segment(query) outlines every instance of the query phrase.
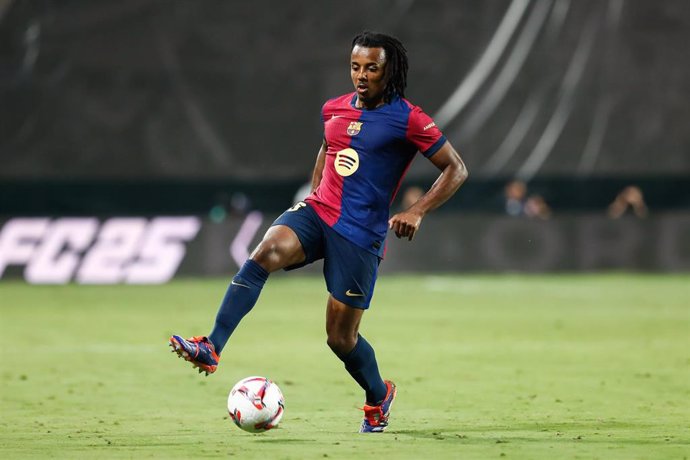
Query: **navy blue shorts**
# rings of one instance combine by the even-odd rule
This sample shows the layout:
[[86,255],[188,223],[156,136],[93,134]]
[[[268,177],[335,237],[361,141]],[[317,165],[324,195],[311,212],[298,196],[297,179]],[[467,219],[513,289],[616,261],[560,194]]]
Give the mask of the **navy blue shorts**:
[[290,270],[302,267],[318,260],[324,259],[323,271],[328,291],[336,299],[350,306],[362,309],[368,309],[372,297],[377,276],[378,267],[381,259],[376,255],[354,244],[336,232],[324,222],[308,204],[301,202],[287,210],[274,221],[273,225],[286,225],[296,233],[306,256],[305,262],[284,268]]

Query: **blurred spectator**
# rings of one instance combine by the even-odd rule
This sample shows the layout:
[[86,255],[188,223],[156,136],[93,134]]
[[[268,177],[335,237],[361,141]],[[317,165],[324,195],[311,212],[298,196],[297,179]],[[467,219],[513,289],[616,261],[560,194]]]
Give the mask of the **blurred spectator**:
[[419,200],[425,192],[421,187],[416,186],[412,186],[407,188],[404,192],[402,196],[401,203],[401,209],[406,210]]
[[242,216],[246,215],[251,209],[251,203],[248,196],[242,192],[236,192],[229,196],[226,192],[220,192],[215,197],[215,202],[209,212],[209,218],[214,222],[219,223],[225,220],[229,215]]
[[305,198],[311,194],[312,184],[311,182],[306,182],[308,183],[303,184],[296,192],[293,198],[293,204],[295,204],[299,202],[304,200]]
[[608,209],[608,215],[610,218],[617,219],[624,215],[628,209],[631,209],[635,216],[639,218],[646,218],[648,214],[648,209],[646,205],[642,191],[639,187],[632,185],[626,187],[620,192],[609,206]]
[[519,216],[523,214],[527,191],[526,184],[521,181],[511,181],[504,187],[505,205],[505,210],[508,215],[513,216]]
[[531,218],[548,219],[551,215],[551,210],[543,197],[535,194],[527,196],[527,187],[525,183],[519,180],[515,180],[508,183],[504,189],[505,207],[505,211],[508,215],[516,217],[521,216],[526,216]]
[[524,210],[525,215],[529,217],[542,219],[545,220],[551,218],[551,210],[550,208],[542,196],[538,195],[532,195],[527,198],[525,203]]

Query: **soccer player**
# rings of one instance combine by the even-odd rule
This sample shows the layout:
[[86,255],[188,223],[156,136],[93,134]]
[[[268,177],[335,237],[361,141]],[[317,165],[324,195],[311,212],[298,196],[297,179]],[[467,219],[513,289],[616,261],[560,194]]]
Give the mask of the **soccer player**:
[[[324,260],[323,272],[329,293],[326,317],[327,343],[365,393],[364,418],[359,432],[382,432],[388,424],[390,409],[397,392],[393,382],[381,378],[373,348],[358,332],[360,322],[372,298],[379,264],[383,257],[387,231],[392,230],[398,238],[414,239],[425,215],[449,199],[466,179],[467,171],[463,161],[429,116],[404,98],[408,66],[406,50],[396,38],[379,33],[365,32],[352,39],[350,72],[355,91],[327,101],[322,108],[321,116],[324,126],[324,137],[312,175],[312,193],[278,217],[231,282],[219,309],[213,329],[209,336],[199,336],[187,339],[174,335],[169,339],[174,351],[207,374],[215,372],[224,346],[242,318],[253,308],[270,273],[280,269],[295,269],[320,259]],[[390,217],[389,208],[405,173],[418,150],[442,172],[430,189],[408,208]]]

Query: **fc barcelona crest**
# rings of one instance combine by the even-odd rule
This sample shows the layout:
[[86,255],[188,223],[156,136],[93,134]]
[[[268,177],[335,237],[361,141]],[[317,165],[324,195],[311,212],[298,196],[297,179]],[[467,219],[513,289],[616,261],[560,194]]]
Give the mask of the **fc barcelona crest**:
[[355,136],[356,135],[360,132],[363,122],[350,122],[350,123],[347,129],[347,134],[351,136]]

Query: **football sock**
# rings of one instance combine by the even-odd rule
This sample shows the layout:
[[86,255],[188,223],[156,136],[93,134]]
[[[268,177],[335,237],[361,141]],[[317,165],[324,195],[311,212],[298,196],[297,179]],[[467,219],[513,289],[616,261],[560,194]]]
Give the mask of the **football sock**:
[[230,284],[217,313],[214,327],[208,338],[213,343],[216,353],[220,354],[231,335],[241,320],[254,306],[269,275],[267,271],[257,263],[249,258],[243,265]]
[[374,350],[368,342],[359,334],[358,339],[354,348],[347,354],[339,357],[344,363],[346,369],[350,374],[365,391],[367,404],[374,405],[379,405],[385,398],[387,391],[387,387],[380,375],[376,359]]

